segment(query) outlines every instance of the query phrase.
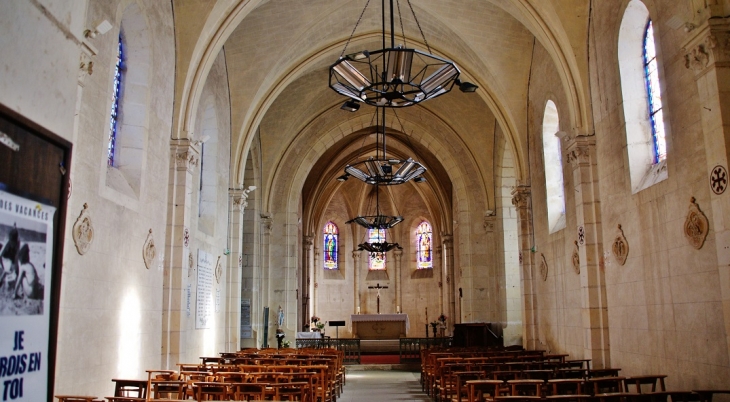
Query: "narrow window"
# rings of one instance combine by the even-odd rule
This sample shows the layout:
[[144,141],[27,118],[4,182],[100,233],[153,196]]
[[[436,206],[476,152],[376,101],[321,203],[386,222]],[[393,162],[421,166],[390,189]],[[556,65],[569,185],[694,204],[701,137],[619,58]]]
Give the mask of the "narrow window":
[[338,227],[332,222],[328,222],[325,226],[323,231],[324,239],[324,269],[334,270],[338,269]]
[[544,169],[546,185],[546,191],[549,233],[554,233],[566,227],[565,212],[564,180],[563,175],[560,138],[556,135],[559,129],[559,119],[557,107],[553,101],[548,100],[545,107],[543,122],[543,130],[542,135],[543,143]]
[[115,71],[112,98],[112,103],[110,115],[110,130],[107,149],[107,160],[108,166],[115,166],[115,153],[117,132],[118,128],[119,105],[124,67],[123,59],[124,60],[122,39],[121,32],[118,38],[117,55],[115,66]]
[[648,20],[644,34],[643,49],[644,73],[644,79],[647,90],[648,98],[648,108],[651,125],[654,149],[654,163],[660,162],[666,159],[666,144],[659,79],[657,66],[656,53],[652,21]]
[[[385,253],[370,253],[369,260],[369,270],[385,270],[386,257]],[[368,229],[368,243],[381,243],[386,241],[386,233],[385,229]]]
[[416,232],[416,238],[417,244],[416,248],[417,252],[417,269],[429,269],[433,268],[432,251],[433,246],[432,245],[433,239],[431,226],[427,221],[423,221],[419,225]]

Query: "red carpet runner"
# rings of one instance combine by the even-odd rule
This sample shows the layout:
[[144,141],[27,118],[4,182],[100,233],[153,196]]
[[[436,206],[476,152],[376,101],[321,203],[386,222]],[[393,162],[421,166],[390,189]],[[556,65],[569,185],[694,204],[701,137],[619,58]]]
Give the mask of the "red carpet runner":
[[399,355],[395,354],[395,355],[386,354],[388,355],[361,355],[361,364],[399,364],[400,360]]

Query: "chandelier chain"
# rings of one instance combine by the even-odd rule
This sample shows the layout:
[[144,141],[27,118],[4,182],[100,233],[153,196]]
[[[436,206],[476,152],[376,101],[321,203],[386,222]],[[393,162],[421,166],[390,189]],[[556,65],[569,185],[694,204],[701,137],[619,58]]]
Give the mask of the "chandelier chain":
[[370,0],[367,0],[366,4],[361,13],[343,49],[340,55],[340,59],[343,56],[356,30],[359,25],[364,14],[369,4]]
[[406,37],[404,31],[404,27],[402,19],[402,14],[400,8],[400,2],[397,0],[396,3],[398,10],[398,14],[401,28],[403,41],[403,45],[406,49],[407,48]]
[[431,50],[429,45],[426,39],[422,29],[419,21],[414,11],[410,0],[406,0],[411,10],[413,16],[420,32],[423,40],[427,48],[429,54],[430,52],[431,54]]

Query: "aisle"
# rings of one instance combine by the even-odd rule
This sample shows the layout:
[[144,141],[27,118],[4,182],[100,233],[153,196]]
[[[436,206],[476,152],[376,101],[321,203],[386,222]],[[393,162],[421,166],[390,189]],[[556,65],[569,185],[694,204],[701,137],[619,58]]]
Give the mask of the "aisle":
[[370,371],[355,371],[347,373],[347,383],[345,386],[344,391],[338,399],[338,402],[363,402],[386,401],[403,401],[432,402],[430,397],[421,391],[421,386],[419,381],[420,373],[416,372],[393,371],[387,370],[374,370]]

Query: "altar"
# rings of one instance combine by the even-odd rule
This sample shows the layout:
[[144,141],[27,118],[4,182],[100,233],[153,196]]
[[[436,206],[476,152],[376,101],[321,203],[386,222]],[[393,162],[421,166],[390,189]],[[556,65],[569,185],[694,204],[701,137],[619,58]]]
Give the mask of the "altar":
[[361,339],[396,339],[401,337],[405,337],[409,328],[408,314],[353,314],[351,317],[353,337]]

